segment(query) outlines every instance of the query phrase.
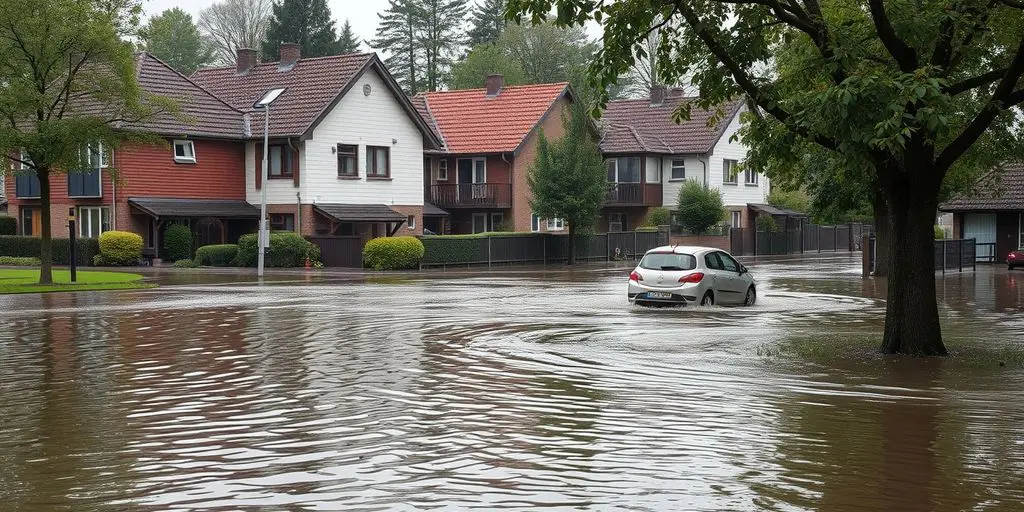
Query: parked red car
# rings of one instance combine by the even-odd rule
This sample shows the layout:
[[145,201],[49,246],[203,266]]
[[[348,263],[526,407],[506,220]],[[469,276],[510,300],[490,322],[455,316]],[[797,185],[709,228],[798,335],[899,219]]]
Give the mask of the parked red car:
[[1016,250],[1010,252],[1007,257],[1008,269],[1011,270],[1019,266],[1024,266],[1024,250]]

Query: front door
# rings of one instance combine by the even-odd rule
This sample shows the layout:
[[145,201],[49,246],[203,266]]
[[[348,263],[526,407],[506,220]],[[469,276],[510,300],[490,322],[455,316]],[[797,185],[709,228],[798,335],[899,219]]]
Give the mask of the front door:
[[499,231],[502,226],[503,222],[503,213],[501,212],[490,213],[490,231]]
[[964,238],[969,239],[973,238],[976,242],[976,261],[995,261],[996,224],[997,218],[996,214],[992,213],[984,214],[966,214],[964,217]]
[[474,234],[487,232],[487,222],[488,218],[486,213],[474,213],[472,217],[472,229]]
[[624,213],[611,213],[609,216],[608,232],[625,232],[628,226],[627,219],[627,215]]
[[740,265],[737,261],[727,254],[723,252],[716,252],[721,263],[722,269],[720,270],[721,282],[719,289],[720,294],[716,296],[720,301],[734,304],[743,302],[745,298],[747,282],[740,273]]

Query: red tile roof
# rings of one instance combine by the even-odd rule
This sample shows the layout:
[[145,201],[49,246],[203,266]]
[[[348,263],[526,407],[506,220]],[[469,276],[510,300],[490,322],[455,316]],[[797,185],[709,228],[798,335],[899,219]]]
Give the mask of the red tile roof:
[[1001,169],[994,170],[981,177],[975,185],[968,191],[940,206],[940,210],[949,212],[960,211],[993,211],[1024,210],[1024,162],[1006,163]]
[[434,124],[445,145],[446,150],[453,154],[514,152],[550,109],[555,101],[568,91],[568,83],[532,85],[504,87],[496,97],[488,97],[484,89],[475,89],[421,93],[413,101],[423,105],[419,110],[426,120]]
[[734,100],[722,105],[726,115],[716,123],[708,124],[716,109],[705,110],[694,106],[691,110],[690,120],[677,124],[673,119],[672,113],[682,104],[696,99],[684,97],[667,97],[661,105],[651,105],[649,98],[610,101],[601,119],[602,133],[601,150],[606,153],[640,153],[697,154],[710,152],[742,105],[742,101]]

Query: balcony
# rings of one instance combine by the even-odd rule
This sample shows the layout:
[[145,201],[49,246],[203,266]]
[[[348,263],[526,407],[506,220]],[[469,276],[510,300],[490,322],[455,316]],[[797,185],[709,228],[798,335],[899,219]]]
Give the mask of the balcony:
[[102,197],[102,186],[100,170],[95,169],[87,172],[80,171],[76,172],[69,172],[67,175],[67,193],[69,198],[97,198]]
[[605,205],[608,206],[661,206],[663,202],[662,187],[661,183],[609,183],[609,190]]
[[40,198],[41,192],[40,188],[41,188],[38,176],[34,174],[22,174],[16,175],[15,192],[15,197],[23,199],[35,199]]
[[511,192],[511,184],[493,183],[486,183],[482,184],[461,184],[433,185],[430,189],[430,198],[429,202],[441,208],[508,208],[512,207]]

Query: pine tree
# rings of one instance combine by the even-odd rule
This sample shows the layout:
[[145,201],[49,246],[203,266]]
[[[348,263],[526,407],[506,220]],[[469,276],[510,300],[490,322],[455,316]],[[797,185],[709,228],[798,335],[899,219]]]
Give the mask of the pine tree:
[[427,90],[434,91],[447,83],[447,78],[455,56],[463,44],[461,29],[468,9],[466,0],[414,0],[418,3],[419,23],[419,38],[425,57],[425,76]]
[[279,54],[279,47],[282,42],[300,44],[302,57],[314,57],[334,55],[338,54],[338,41],[333,19],[325,0],[282,0],[273,5],[272,13],[263,47],[263,55],[270,59]]
[[419,36],[419,28],[421,24],[421,11],[415,0],[389,0],[389,8],[378,14],[380,20],[374,40],[369,43],[373,48],[387,52],[391,56],[386,59],[386,65],[408,94],[413,94],[423,89],[422,66],[424,53]]
[[472,27],[468,33],[468,44],[473,47],[483,44],[496,42],[500,36],[505,26],[504,12],[505,8],[505,0],[483,0],[483,4],[477,4],[473,10],[471,19]]
[[359,41],[353,32],[351,25],[348,19],[346,19],[342,27],[337,44],[337,53],[341,54],[358,52],[360,49],[360,45]]
[[214,58],[214,51],[211,45],[202,37],[191,16],[180,8],[171,8],[152,18],[139,31],[143,49],[154,55],[176,70],[186,75],[190,75],[200,67],[211,63]]

